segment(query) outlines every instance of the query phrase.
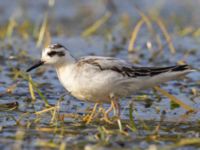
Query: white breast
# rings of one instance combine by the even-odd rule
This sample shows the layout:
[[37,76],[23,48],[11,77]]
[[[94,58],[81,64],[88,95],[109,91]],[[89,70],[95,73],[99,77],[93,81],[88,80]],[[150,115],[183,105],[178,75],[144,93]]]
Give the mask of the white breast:
[[57,68],[56,70],[57,70],[58,77],[63,86],[76,98],[81,100],[85,100],[93,102],[110,102],[110,95],[112,95],[112,90],[115,83],[115,79],[113,77],[117,76],[113,74],[115,72],[108,72],[104,71],[104,72],[98,70],[94,68],[91,68],[87,66],[84,68],[80,68],[80,70],[76,70],[78,68],[73,65],[70,66]]

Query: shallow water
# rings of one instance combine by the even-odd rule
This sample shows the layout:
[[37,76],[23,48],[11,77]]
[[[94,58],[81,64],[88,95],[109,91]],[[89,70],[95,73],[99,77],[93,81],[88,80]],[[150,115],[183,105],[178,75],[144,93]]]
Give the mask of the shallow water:
[[[11,6],[9,1],[0,0],[0,4],[1,18],[0,22],[2,30],[0,36],[5,29],[8,34],[9,20],[15,19],[16,23],[12,34],[3,37],[0,43],[0,113],[0,149],[77,149],[147,149],[198,149],[200,142],[199,118],[200,98],[200,73],[196,72],[189,74],[186,79],[182,79],[178,81],[171,81],[162,85],[165,90],[179,98],[179,99],[198,111],[194,113],[189,113],[181,107],[176,107],[172,109],[172,105],[169,99],[153,90],[141,91],[120,101],[121,107],[121,116],[122,128],[116,123],[111,125],[100,120],[98,118],[88,125],[82,122],[81,118],[93,104],[77,100],[68,94],[58,81],[55,71],[49,67],[42,67],[31,73],[33,80],[38,83],[38,88],[44,95],[50,104],[59,106],[58,111],[51,111],[37,115],[34,113],[46,109],[45,104],[41,97],[36,93],[36,100],[32,101],[27,80],[23,79],[16,70],[24,71],[39,58],[42,46],[36,47],[39,31],[46,12],[48,11],[48,27],[50,32],[52,43],[57,42],[64,44],[71,52],[74,56],[79,57],[87,55],[93,55],[112,56],[124,59],[130,62],[145,66],[160,66],[173,65],[182,60],[190,64],[195,68],[199,68],[200,57],[200,43],[198,34],[191,34],[198,30],[199,23],[199,9],[200,1],[157,1],[154,6],[148,1],[134,2],[126,0],[122,4],[119,0],[103,2],[87,0],[83,2],[78,0],[72,1],[66,1],[62,0],[49,7],[47,2],[21,1],[13,1]],[[135,44],[136,49],[136,53],[128,53],[128,46],[131,33],[139,18],[140,18],[133,5],[138,6],[142,12],[152,15],[158,13],[164,20],[173,42],[176,52],[172,55],[160,30],[154,22],[153,25],[156,35],[152,36],[146,27],[142,25]],[[108,10],[113,13],[110,19],[106,22],[93,34],[87,37],[81,36],[81,33],[94,22],[104,15]],[[155,36],[159,36],[163,47],[161,53],[156,56],[155,52],[159,49]],[[133,110],[132,114],[135,121],[135,127],[130,120],[130,104],[133,104]],[[194,31],[183,36],[183,30],[190,26]],[[43,43],[48,41],[49,36],[45,35]],[[29,22],[27,26],[21,27],[24,21]],[[147,48],[147,43],[151,43],[152,47]],[[59,100],[62,95],[65,95],[63,100]],[[104,109],[110,105],[105,104]],[[76,117],[72,114],[77,114],[80,116]],[[18,80],[17,87],[14,86]],[[185,9],[185,13],[180,13]],[[49,3],[55,2],[52,0]],[[55,112],[56,117],[53,116]]]

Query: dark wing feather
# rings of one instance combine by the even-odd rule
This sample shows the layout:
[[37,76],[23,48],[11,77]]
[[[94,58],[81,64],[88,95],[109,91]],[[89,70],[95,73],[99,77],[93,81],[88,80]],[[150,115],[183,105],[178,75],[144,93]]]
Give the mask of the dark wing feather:
[[88,64],[95,66],[101,70],[111,70],[128,77],[137,77],[154,76],[163,73],[167,72],[182,71],[190,69],[190,66],[186,65],[180,65],[165,67],[139,67],[133,66],[122,60],[110,57],[102,57],[90,56],[81,59],[77,62],[77,66],[80,67],[83,65]]
[[162,73],[169,72],[182,71],[190,69],[190,66],[188,65],[175,65],[177,66],[161,67],[137,67],[133,66],[132,68],[134,71],[136,76],[154,76]]

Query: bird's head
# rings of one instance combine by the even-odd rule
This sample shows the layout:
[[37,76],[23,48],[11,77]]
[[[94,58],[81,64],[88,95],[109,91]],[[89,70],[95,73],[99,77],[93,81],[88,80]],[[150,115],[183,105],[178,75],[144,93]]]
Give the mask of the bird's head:
[[73,59],[68,50],[62,45],[57,43],[58,44],[54,44],[50,45],[47,47],[43,49],[40,61],[28,69],[27,68],[27,72],[28,72],[44,64],[47,64],[55,66],[60,65],[67,62],[68,60],[69,62]]

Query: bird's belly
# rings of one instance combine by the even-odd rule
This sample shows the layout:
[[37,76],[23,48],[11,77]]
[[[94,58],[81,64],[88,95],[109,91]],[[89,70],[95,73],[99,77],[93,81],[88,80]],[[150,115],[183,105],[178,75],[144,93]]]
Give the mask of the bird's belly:
[[113,93],[115,93],[115,84],[112,74],[111,75],[106,73],[100,73],[96,74],[95,70],[93,71],[88,73],[88,72],[80,74],[75,73],[72,71],[68,73],[65,73],[65,76],[60,76],[59,79],[65,88],[75,97],[80,100],[83,100],[92,102],[96,102],[109,103],[112,98]]
[[62,84],[65,88],[66,90],[70,92],[70,94],[79,100],[87,101],[92,102],[105,103],[109,103],[110,101],[110,93],[112,93],[108,90],[112,89],[105,86],[105,87],[100,86],[100,85],[95,83],[91,81],[86,82],[88,83],[78,81],[78,80],[67,78],[69,79],[64,81],[66,82],[63,82],[60,78],[60,80]]
[[82,87],[82,88],[80,87],[78,88],[77,88],[73,90],[72,88],[71,93],[71,94],[78,99],[81,100],[92,102],[105,103],[109,103],[110,101],[110,92],[106,92],[101,90],[102,91],[99,91],[92,89]]

